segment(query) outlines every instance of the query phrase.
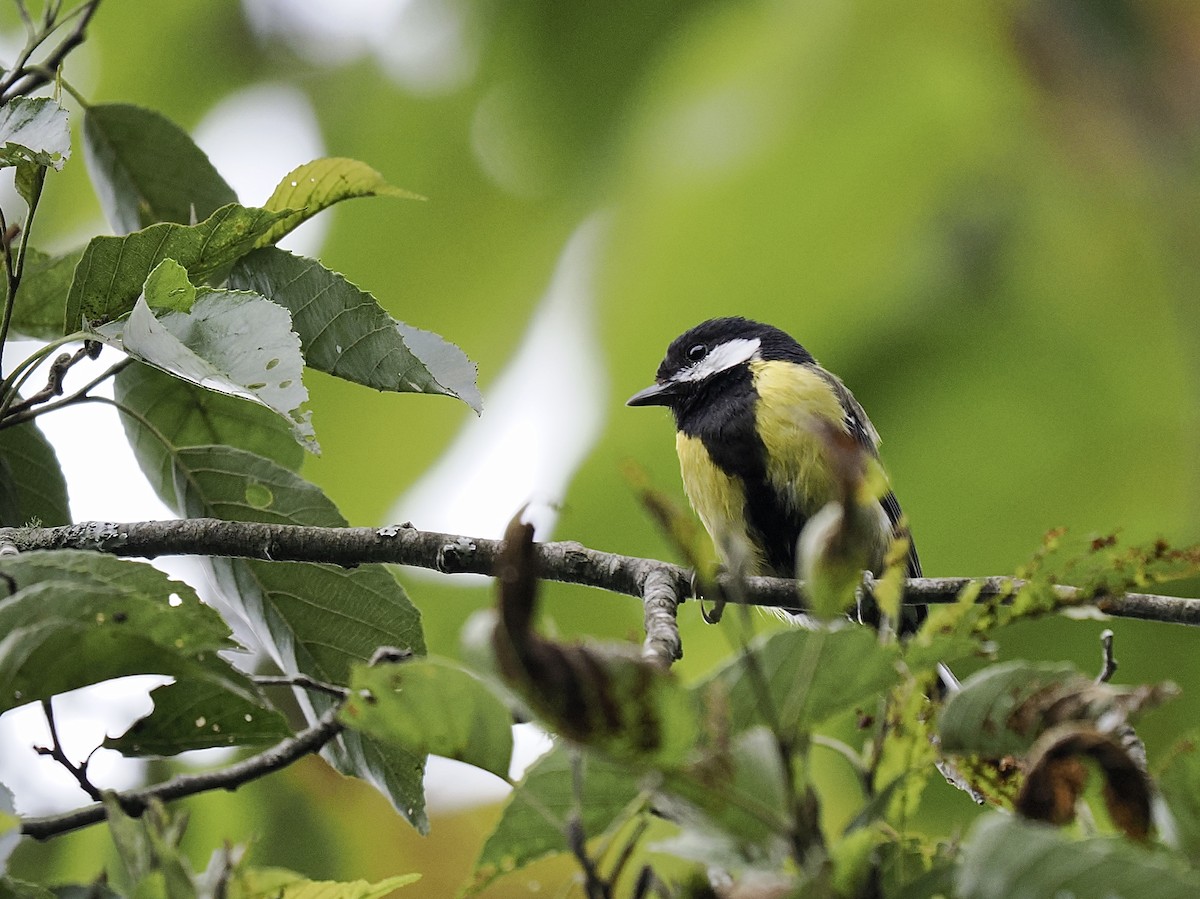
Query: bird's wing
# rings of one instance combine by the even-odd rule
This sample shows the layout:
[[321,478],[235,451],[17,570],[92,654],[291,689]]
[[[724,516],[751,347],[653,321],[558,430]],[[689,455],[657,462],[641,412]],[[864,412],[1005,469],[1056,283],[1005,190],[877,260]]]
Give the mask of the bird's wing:
[[[836,395],[843,410],[847,427],[852,436],[875,458],[879,457],[880,437],[863,408],[851,392],[837,376],[816,365],[815,370],[830,386]],[[907,566],[909,577],[920,577],[922,573],[920,560],[910,531],[901,525],[903,513],[894,492],[890,491],[880,500],[895,534],[903,533],[909,543]]]
[[818,366],[813,366],[816,373],[826,381],[836,396],[842,408],[848,429],[852,436],[877,459],[880,436],[862,407],[851,392],[837,376]]

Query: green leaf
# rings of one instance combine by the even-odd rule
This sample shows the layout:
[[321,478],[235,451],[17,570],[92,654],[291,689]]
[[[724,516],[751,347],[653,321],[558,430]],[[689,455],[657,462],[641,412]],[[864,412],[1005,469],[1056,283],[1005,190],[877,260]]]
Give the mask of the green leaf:
[[0,108],[0,166],[12,166],[24,162],[42,166],[51,166],[60,172],[70,155],[70,131],[67,111],[54,99],[16,97]]
[[512,755],[512,718],[507,708],[479,679],[445,660],[425,659],[392,665],[354,666],[351,682],[351,696],[340,715],[343,723],[384,741],[394,743],[418,755],[435,754],[472,764],[506,779]]
[[1018,660],[994,665],[976,673],[962,683],[962,689],[951,696],[937,722],[943,751],[955,753],[974,753],[988,759],[1025,753],[1040,734],[1052,726],[1066,722],[1103,722],[1103,730],[1108,732],[1143,708],[1158,704],[1176,693],[1174,685],[1126,687],[1095,683],[1093,679],[1080,673],[1069,663],[1031,662]]
[[165,259],[150,273],[143,287],[143,296],[151,309],[186,313],[191,311],[197,296],[196,288],[188,278],[186,269],[173,260]]
[[[287,311],[255,293],[200,289],[189,312],[161,312],[156,316],[146,299],[139,299],[129,317],[101,326],[96,335],[105,342],[172,375],[208,389],[258,402],[289,422],[296,441],[311,451],[318,451],[309,413],[301,408],[309,397],[302,381],[304,361]],[[168,289],[161,277],[153,285],[160,292],[159,303],[179,302],[178,286]]]
[[187,225],[205,219],[221,206],[237,202],[237,196],[183,129],[154,111],[128,104],[100,104],[87,107],[83,121],[84,154],[90,177],[110,225],[120,235],[163,221]]
[[114,397],[119,404],[133,410],[144,420],[145,424],[129,416],[121,418],[139,464],[156,492],[169,506],[176,507],[173,451],[177,448],[206,445],[229,445],[269,459],[290,470],[298,470],[306,453],[292,437],[291,428],[275,413],[260,405],[198,387],[146,365],[134,363],[118,373],[114,380]]
[[1189,858],[1193,865],[1200,865],[1200,732],[1192,731],[1173,748],[1170,758],[1158,781],[1159,790],[1168,807],[1174,823],[1172,843]]
[[27,247],[23,275],[16,297],[11,326],[16,333],[49,341],[67,333],[64,329],[66,304],[76,267],[84,252],[83,247],[60,256],[50,256],[32,247]]
[[16,589],[0,606],[0,711],[97,682],[132,674],[166,674],[181,680],[195,679],[212,684],[252,702],[262,702],[257,688],[216,653],[239,647],[229,639],[228,627],[214,610],[200,602],[188,585],[172,580],[149,565],[78,551],[34,551],[0,559],[0,570]]
[[[795,629],[776,633],[758,641],[751,647],[768,687],[766,699],[784,722],[789,722],[802,729],[808,729],[839,713],[863,707],[894,685],[900,679],[895,667],[899,650],[893,645],[881,645],[874,632],[867,628],[845,628],[836,631]],[[693,688],[703,693],[715,687],[727,694],[733,732],[765,723],[758,680],[743,657],[736,657]]]
[[65,525],[71,522],[66,484],[53,447],[32,420],[25,423],[0,430],[0,525],[18,527],[37,521],[43,526]]
[[[336,566],[217,558],[210,560],[223,596],[254,629],[281,669],[289,674],[304,673],[329,683],[348,684],[353,663],[367,662],[379,646],[394,646],[425,653],[419,613],[390,572],[381,565],[365,565],[350,571]],[[337,527],[347,524],[333,504],[318,488],[269,460],[228,446],[177,448],[172,457],[175,480],[173,495],[163,499],[185,516]],[[419,830],[428,827],[423,804],[423,757],[350,732],[341,736],[325,753],[342,772],[362,777],[377,786]],[[326,697],[312,696],[312,715],[320,714],[330,703]]]
[[712,764],[694,766],[690,771],[672,771],[664,778],[656,804],[667,816],[687,829],[697,829],[708,836],[727,841],[727,851],[721,854],[728,861],[737,861],[738,865],[775,866],[782,864],[788,849],[787,836],[792,832],[791,813],[786,807],[788,788],[775,736],[765,727],[754,727],[737,736],[728,758],[714,759]]
[[1186,899],[1200,894],[1200,877],[1165,854],[1148,851],[1118,838],[1071,839],[1063,830],[998,813],[989,813],[976,821],[964,842],[955,879],[955,895],[961,899],[1008,899],[1015,896],[1042,897],[1074,896],[1137,897],[1141,899]]
[[393,891],[420,881],[421,874],[398,875],[373,883],[361,880],[349,882],[311,881],[293,872],[275,868],[259,868],[236,873],[227,887],[227,896],[231,899],[381,899]]
[[38,201],[44,186],[47,171],[45,167],[28,162],[19,162],[16,166],[16,172],[14,178],[14,185],[18,193],[26,203],[27,207],[32,210]]
[[475,382],[477,369],[459,348],[434,334],[394,320],[373,297],[315,261],[273,248],[261,249],[240,260],[231,270],[229,286],[254,291],[289,309],[309,366],[347,380],[385,391],[432,393],[459,397],[478,413],[483,404]]
[[137,818],[127,816],[114,792],[106,792],[103,797],[108,828],[131,895],[140,899],[152,897],[167,899],[193,899],[198,896],[197,884],[188,859],[180,846],[187,821],[186,814],[173,815],[159,802],[152,802],[147,810]]
[[279,184],[263,207],[275,211],[289,211],[289,215],[259,239],[259,247],[273,244],[304,221],[342,200],[361,197],[378,196],[406,199],[425,199],[418,194],[389,185],[379,172],[362,162],[346,158],[323,158],[301,165],[288,174]]
[[[257,637],[286,673],[304,673],[326,682],[347,684],[353,664],[368,661],[380,645],[396,646],[424,653],[420,614],[385,567],[370,564],[352,570],[304,563],[273,563],[234,559],[212,559],[210,564],[234,619],[250,622]],[[225,428],[227,420],[195,414],[175,431],[166,446],[157,439],[154,422],[169,423],[175,403],[169,396],[161,406],[153,373],[126,370],[117,377],[116,398],[134,414],[124,417],[126,432],[140,464],[163,501],[179,515],[335,527],[347,524],[334,505],[320,490],[271,460],[230,446],[177,445],[204,437],[209,427]],[[348,731],[323,752],[339,770],[373,783],[415,827],[427,829],[423,793],[424,758]],[[311,719],[329,707],[329,699],[314,695],[305,710]]]
[[194,226],[167,223],[157,224],[122,237],[99,236],[89,241],[78,264],[66,303],[65,328],[68,333],[75,331],[85,322],[94,325],[104,324],[132,311],[148,276],[163,259],[172,259],[185,267],[192,282],[198,283],[234,262],[252,249],[257,239],[285,214],[230,204],[218,209],[208,218]]
[[161,686],[150,691],[154,706],[152,712],[136,721],[120,737],[107,737],[102,746],[132,757],[171,756],[186,751],[218,747],[271,745],[292,734],[286,719],[262,700],[252,700],[243,695],[232,693],[215,683],[192,679]]
[[614,824],[625,821],[640,792],[637,775],[625,765],[605,760],[587,752],[582,757],[582,796],[575,796],[572,752],[577,752],[560,743],[530,767],[505,804],[499,821],[483,847],[468,884],[463,891],[466,896],[480,891],[500,875],[516,870],[541,858],[568,850],[567,833],[568,820],[578,810],[583,833],[591,839],[611,830]]

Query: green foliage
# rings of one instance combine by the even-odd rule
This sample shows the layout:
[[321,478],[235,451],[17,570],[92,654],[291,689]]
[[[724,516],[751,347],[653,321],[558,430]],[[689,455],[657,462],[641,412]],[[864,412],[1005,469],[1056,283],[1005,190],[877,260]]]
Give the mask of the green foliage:
[[70,133],[67,110],[54,100],[45,98],[17,98],[0,108],[0,166],[15,166],[23,163],[44,168],[49,166],[60,172],[70,156]]
[[0,430],[0,526],[19,526],[39,521],[44,526],[62,525],[70,521],[67,490],[54,449],[33,421]]
[[[568,233],[596,207],[615,208],[578,341],[565,367],[598,346],[618,393],[644,381],[665,337],[709,313],[749,313],[792,329],[855,388],[888,438],[888,460],[926,560],[955,571],[1006,572],[1048,521],[1069,521],[1077,535],[1121,521],[1130,535],[1049,536],[1011,596],[984,605],[970,589],[903,646],[850,626],[725,640],[683,609],[687,659],[669,676],[613,642],[578,645],[555,631],[625,634],[635,627],[610,604],[551,597],[546,620],[501,632],[499,670],[560,741],[516,786],[469,873],[453,872],[466,891],[501,895],[507,874],[559,853],[622,896],[645,865],[672,895],[704,894],[703,870],[719,866],[749,892],[820,896],[1193,895],[1200,861],[1195,736],[1161,749],[1195,713],[1195,677],[1177,668],[1191,635],[1125,629],[1122,668],[1134,683],[1185,682],[1174,721],[1148,716],[1145,748],[1127,723],[1173,692],[1170,687],[1093,684],[1089,628],[1054,617],[1094,599],[1198,574],[1197,550],[1153,536],[1193,528],[1192,326],[1187,285],[1195,283],[1193,129],[1178,91],[1195,65],[1162,35],[1194,33],[1196,16],[1178,3],[1077,12],[1042,3],[881,10],[865,4],[623,4],[597,15],[584,4],[457,5],[473,81],[446,92],[396,90],[369,64],[303,74],[228,2],[161,4],[150,23],[137,4],[106,4],[93,29],[91,72],[27,65],[72,28],[58,3],[31,12],[29,45],[0,77],[0,165],[13,167],[24,218],[6,208],[4,336],[104,340],[127,357],[111,381],[130,446],[158,495],[181,517],[336,527],[374,517],[432,460],[463,408],[371,392],[447,395],[480,412],[475,366],[456,346],[393,316],[435,319],[498,370]],[[338,770],[376,787],[417,832],[430,830],[422,786],[425,753],[446,754],[504,776],[512,747],[507,715],[491,688],[445,660],[419,658],[475,606],[430,584],[404,590],[389,570],[270,562],[264,557],[208,559],[213,605],[149,567],[79,552],[0,557],[0,709],[135,672],[175,678],[152,693],[154,711],[105,745],[130,756],[170,756],[191,748],[267,748],[339,705],[347,730],[323,750]],[[373,871],[349,883],[250,866],[243,848],[227,843],[198,874],[181,820],[153,806],[137,821],[107,800],[113,849],[105,882],[91,854],[60,851],[78,886],[55,887],[55,895],[380,897],[416,879],[378,870],[437,869],[429,850],[393,851],[373,810],[318,765],[303,776],[310,799],[282,824],[302,858],[312,837],[290,827],[307,814],[355,819],[320,852]],[[288,172],[260,208],[237,196],[183,127],[149,108],[93,99],[135,95],[188,121],[265,68],[274,78],[301,85],[338,152],[359,153],[434,198],[430,204],[356,204],[327,249],[351,277],[273,245],[302,222],[347,198],[416,198],[361,161],[321,158]],[[614,422],[563,504],[566,531],[589,545],[656,556],[651,529],[612,482],[615,459],[637,457],[654,483],[675,484],[668,427]],[[37,390],[29,372],[58,349],[7,345],[0,399],[0,525],[69,524],[66,489],[55,453],[35,422],[10,417]],[[276,705],[224,653],[244,648],[301,684]],[[85,171],[115,236],[97,234],[80,164],[73,165],[64,90],[80,101]],[[933,764],[1013,816],[976,816],[969,798],[942,788]],[[936,662],[977,669],[949,699],[930,687]],[[71,384],[26,413],[101,398]],[[824,610],[838,607],[857,565],[834,568]],[[0,895],[51,896],[43,885],[3,878]],[[329,462],[306,461],[312,408]],[[54,99],[24,96],[29,77],[58,82]],[[418,659],[370,666],[379,647],[399,647]],[[709,552],[665,513],[689,559]],[[526,460],[541,459],[541,434],[521,444]],[[15,832],[4,804],[0,856]]]
[[190,225],[207,218],[220,207],[238,201],[233,191],[183,129],[155,111],[128,104],[96,104],[88,107],[84,116],[83,130],[85,157],[91,179],[111,227],[119,234],[128,234],[162,221]]
[[330,158],[312,161],[295,169],[282,179],[264,206],[271,211],[289,212],[288,216],[260,238],[260,246],[272,245],[304,221],[323,210],[343,200],[361,197],[379,196],[408,199],[422,199],[418,194],[389,185],[380,173],[358,160],[342,158]]
[[263,248],[238,261],[230,274],[230,286],[267,296],[290,311],[309,367],[379,390],[440,394],[459,397],[480,413],[481,401],[475,382],[475,368],[460,349],[436,336],[391,319],[373,297],[314,260],[297,257],[276,248]]
[[469,763],[507,780],[512,751],[511,714],[498,698],[473,675],[443,660],[430,659],[394,665],[356,666],[350,679],[351,696],[339,715],[343,722],[378,739],[398,745],[419,756],[431,753]]

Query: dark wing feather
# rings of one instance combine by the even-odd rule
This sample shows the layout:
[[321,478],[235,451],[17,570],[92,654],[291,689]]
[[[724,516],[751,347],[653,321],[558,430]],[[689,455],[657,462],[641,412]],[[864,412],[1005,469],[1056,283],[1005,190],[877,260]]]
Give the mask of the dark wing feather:
[[[828,383],[835,393],[844,412],[847,427],[856,440],[877,459],[879,458],[879,435],[862,407],[850,391],[839,378],[817,365],[814,370]],[[896,535],[903,534],[908,540],[907,572],[909,577],[922,577],[922,569],[913,538],[906,526],[902,528],[902,510],[893,492],[889,491],[880,501]]]

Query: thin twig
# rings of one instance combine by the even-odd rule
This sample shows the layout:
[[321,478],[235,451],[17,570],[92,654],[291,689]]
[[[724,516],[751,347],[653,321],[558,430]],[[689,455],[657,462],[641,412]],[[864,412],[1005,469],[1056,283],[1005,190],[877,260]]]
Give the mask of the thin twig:
[[[286,767],[304,756],[318,751],[344,729],[337,717],[341,707],[340,703],[323,713],[312,726],[247,759],[220,770],[187,775],[179,775],[165,782],[144,788],[117,793],[117,799],[126,813],[135,816],[142,813],[153,799],[167,801],[217,789],[232,790],[246,783]],[[38,839],[46,839],[100,822],[106,817],[105,807],[99,803],[61,814],[21,819],[21,834]]]
[[[87,27],[99,7],[100,0],[89,0],[72,10],[60,20],[49,25],[47,31],[36,39],[35,43],[0,83],[0,106],[15,97],[27,95],[50,82],[54,73],[69,54],[84,41]],[[70,32],[40,63],[33,67],[27,65],[31,53],[54,31],[73,18],[77,20]]]
[[250,678],[258,686],[288,686],[320,692],[345,700],[350,694],[349,688],[321,681],[303,674],[295,675],[255,675]]
[[579,863],[585,878],[584,887],[588,899],[611,899],[611,885],[600,877],[596,864],[587,852],[586,835],[582,821],[583,793],[583,756],[581,751],[575,749],[571,758],[574,806],[566,822],[566,836],[569,847]]
[[91,758],[91,754],[81,763],[77,765],[68,758],[62,746],[58,733],[53,710],[52,699],[48,698],[41,702],[51,738],[51,747],[35,746],[34,751],[39,755],[48,756],[65,768],[94,802],[101,801],[101,790],[88,779],[87,771]]
[[[326,528],[197,518],[180,520],[124,523],[88,522],[58,528],[0,528],[0,542],[9,542],[22,551],[71,548],[98,551],[124,557],[153,558],[166,555],[197,555],[329,563],[349,567],[375,562],[409,565],[449,573],[493,574],[501,541],[418,530],[409,523],[378,528]],[[629,596],[642,597],[647,577],[656,570],[676,584],[679,596],[689,596],[692,580],[690,570],[662,561],[597,551],[576,542],[551,542],[534,545],[540,576],[549,580],[590,586]],[[1093,605],[1106,615],[1200,626],[1200,600],[1140,593],[1091,597],[1075,586],[1054,587],[1061,600]],[[964,587],[978,585],[980,601],[1010,596],[1024,583],[1017,578],[999,577],[909,578],[905,583],[905,604],[955,603]],[[737,586],[739,600],[754,606],[796,608],[804,604],[796,580],[747,576]],[[717,581],[722,592],[733,588],[728,577]]]
[[[132,363],[132,359],[126,358],[111,366],[78,389],[60,400],[43,405],[39,408],[29,408],[36,397],[31,397],[12,407],[0,423],[0,430],[27,422],[41,415],[79,402],[88,398],[88,394],[99,384],[112,377]],[[88,356],[88,345],[76,352],[77,357],[80,353]],[[19,408],[22,411],[13,411]]]

